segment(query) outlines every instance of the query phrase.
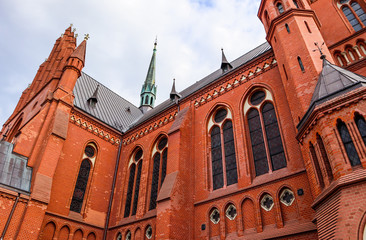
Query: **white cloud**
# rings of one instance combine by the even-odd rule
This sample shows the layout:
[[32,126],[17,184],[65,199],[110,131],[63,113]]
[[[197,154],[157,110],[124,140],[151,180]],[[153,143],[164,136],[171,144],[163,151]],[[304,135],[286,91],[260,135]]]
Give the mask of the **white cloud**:
[[55,41],[70,23],[74,23],[81,40],[84,33],[89,33],[91,37],[88,41],[85,72],[136,105],[138,105],[141,86],[145,78],[151,57],[154,39],[158,34],[157,67],[156,79],[158,87],[157,104],[169,97],[173,77],[176,78],[176,88],[180,91],[219,68],[221,59],[221,46],[230,62],[265,41],[263,28],[256,15],[260,0],[153,0],[141,0],[127,1],[111,0],[107,1],[85,0],[72,1],[36,0],[31,1],[14,0],[0,2],[0,50],[2,54],[0,58],[1,85],[0,92],[0,122],[3,123],[9,117],[19,98],[21,93],[33,79],[39,66],[48,55]]

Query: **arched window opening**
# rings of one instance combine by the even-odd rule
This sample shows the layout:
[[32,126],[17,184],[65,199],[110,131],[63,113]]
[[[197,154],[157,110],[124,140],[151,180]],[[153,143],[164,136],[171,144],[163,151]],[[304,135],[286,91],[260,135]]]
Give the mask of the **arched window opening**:
[[296,8],[299,8],[299,5],[297,1],[295,0],[293,0],[293,2]]
[[264,12],[264,15],[267,27],[269,27],[270,23],[270,21],[267,10]]
[[359,132],[362,138],[365,145],[366,145],[366,123],[364,117],[359,114],[355,114],[355,122],[357,126]]
[[287,23],[286,22],[285,26],[288,33],[290,33],[290,29]]
[[151,226],[149,224],[146,228],[145,233],[145,235],[147,239],[151,239],[153,235],[153,231]]
[[357,42],[357,46],[361,49],[361,54],[364,56],[366,56],[366,47],[365,49],[364,41],[362,40]]
[[[132,155],[129,162],[129,168],[130,166],[128,185],[127,189],[127,193],[125,202],[125,206],[124,217],[129,217],[131,212],[131,216],[136,215],[137,207],[138,203],[139,191],[141,175],[143,158],[143,153],[142,149],[138,148],[137,148]],[[132,213],[131,210],[131,206],[132,198],[133,196]],[[136,169],[137,167],[137,171],[136,173]]]
[[14,145],[15,141],[15,140],[19,133],[19,129],[21,124],[23,120],[21,116],[14,125],[14,126],[11,131],[9,135],[8,136],[8,142],[13,143]]
[[333,179],[333,175],[331,166],[326,150],[322,139],[320,135],[317,132],[316,136],[316,140],[320,150],[321,156],[323,160],[326,170],[327,176],[330,183]]
[[348,50],[348,54],[351,58],[353,62],[354,61],[356,60],[355,56],[351,50]]
[[345,123],[342,121],[338,119],[337,124],[337,128],[342,141],[351,165],[352,166],[356,166],[361,164],[358,154],[355,147],[352,139]]
[[248,101],[252,107],[247,114],[247,119],[248,123],[253,156],[256,175],[257,176],[267,173],[270,171],[275,171],[283,168],[287,166],[284,150],[274,107],[272,103],[266,100],[272,99],[268,91],[256,90],[250,97]]
[[90,162],[88,159],[84,159],[81,164],[77,180],[76,182],[74,191],[73,196],[70,207],[70,211],[74,211],[75,212],[80,213],[82,208],[84,198],[88,182],[91,166]]
[[153,170],[151,184],[149,210],[155,209],[156,207],[156,202],[158,194],[159,191],[165,179],[167,167],[167,161],[168,155],[167,157],[168,149],[168,139],[166,136],[162,136],[155,144],[153,150]]
[[153,97],[151,97],[150,101],[150,105],[153,105]]
[[354,1],[351,4],[351,6],[354,11],[365,27],[366,23],[366,15],[364,11],[361,7],[358,2]]
[[128,230],[125,236],[125,240],[131,240],[132,239],[131,232],[132,231]]
[[119,232],[116,238],[116,240],[122,240],[122,234],[120,233]]
[[302,72],[305,72],[305,70],[304,66],[300,57],[298,56],[297,58],[300,68]]
[[306,27],[309,33],[312,33],[310,28],[307,22],[305,20],[304,22]]
[[235,143],[231,114],[227,108],[220,108],[211,116],[210,120],[209,125],[211,125],[210,137],[211,145],[211,158],[212,180],[212,186],[213,190],[214,190],[237,183],[238,180],[236,158]]
[[280,2],[276,4],[276,6],[278,10],[279,14],[281,14],[285,11],[284,10],[282,3],[281,4]]
[[324,182],[318,158],[317,157],[313,144],[310,141],[309,145],[309,149],[314,168],[314,171],[316,175],[316,177],[321,188],[324,188]]
[[366,22],[366,15],[364,11],[358,3],[359,2],[353,1],[350,5],[350,0],[341,0],[339,1],[340,5],[339,5],[343,13],[355,31],[359,31],[364,27],[360,24],[360,20],[365,26]]
[[148,96],[145,96],[145,105],[147,105],[149,101],[149,100]]

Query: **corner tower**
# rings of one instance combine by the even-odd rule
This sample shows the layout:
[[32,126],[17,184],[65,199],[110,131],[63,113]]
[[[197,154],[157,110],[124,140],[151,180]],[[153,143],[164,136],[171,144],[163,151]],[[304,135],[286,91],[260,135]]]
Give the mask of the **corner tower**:
[[[259,10],[258,15],[264,26],[267,35],[266,38],[272,47],[277,61],[278,67],[291,110],[294,123],[298,124],[308,108],[317,80],[317,78],[322,69],[322,62],[317,51],[313,51],[318,48],[313,43],[323,44],[324,40],[320,30],[320,23],[315,13],[309,6],[308,1],[302,0],[262,0]],[[322,52],[327,56],[329,61],[332,62],[331,55],[326,45],[322,45]]]
[[143,84],[140,96],[141,97],[140,106],[140,110],[144,113],[153,108],[155,103],[156,95],[155,74],[155,65],[157,40],[155,40],[154,45],[153,54],[150,63],[148,71],[144,84]]

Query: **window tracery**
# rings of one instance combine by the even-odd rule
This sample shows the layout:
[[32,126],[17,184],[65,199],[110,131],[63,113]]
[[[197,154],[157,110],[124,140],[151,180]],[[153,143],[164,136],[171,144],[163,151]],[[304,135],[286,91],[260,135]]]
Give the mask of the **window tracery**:
[[155,209],[156,207],[156,202],[158,193],[165,179],[167,167],[168,149],[168,138],[165,136],[161,136],[155,144],[154,146],[152,156],[153,154],[153,168],[151,185],[150,198],[149,210]]
[[245,112],[248,124],[254,162],[255,172],[257,176],[286,167],[287,165],[281,136],[275,111],[272,101],[272,97],[269,91],[265,90],[256,90],[247,100],[245,104]]
[[210,118],[209,123],[211,147],[211,159],[212,181],[212,186],[213,190],[214,190],[237,183],[238,179],[234,136],[233,129],[231,112],[225,107],[219,107]]
[[[143,156],[143,152],[141,148],[137,148],[132,155],[129,162],[129,176],[125,206],[124,217],[128,217],[131,215],[132,216],[136,214],[138,202],[139,192],[140,183],[142,167]],[[132,203],[132,213],[131,210],[131,201]],[[136,173],[136,169],[137,167],[137,171]]]

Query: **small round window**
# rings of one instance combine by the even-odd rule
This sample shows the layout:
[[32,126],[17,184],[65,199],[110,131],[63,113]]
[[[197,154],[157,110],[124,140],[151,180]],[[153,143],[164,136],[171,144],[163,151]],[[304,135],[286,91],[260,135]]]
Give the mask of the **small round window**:
[[251,96],[250,101],[250,103],[253,105],[259,105],[265,98],[265,92],[263,91],[257,91]]
[[158,144],[158,148],[160,151],[164,149],[164,147],[167,145],[168,139],[165,137],[161,139]]
[[85,151],[85,153],[89,158],[94,157],[95,153],[95,149],[91,146],[87,145],[89,146],[86,146]]
[[218,123],[222,122],[226,117],[227,115],[227,110],[224,108],[220,108],[222,109],[219,109],[216,113],[214,117],[215,122]]

